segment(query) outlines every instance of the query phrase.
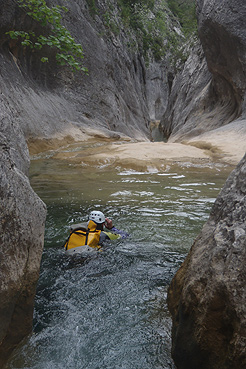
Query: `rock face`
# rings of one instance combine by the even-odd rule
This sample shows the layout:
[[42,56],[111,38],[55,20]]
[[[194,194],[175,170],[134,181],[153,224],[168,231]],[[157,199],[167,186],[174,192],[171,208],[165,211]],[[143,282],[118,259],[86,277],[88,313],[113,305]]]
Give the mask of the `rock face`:
[[[201,45],[200,46],[199,41],[192,51],[182,71],[175,76],[173,82],[169,99],[166,111],[161,119],[161,123],[164,134],[169,141],[179,141],[183,138],[194,136],[204,131],[205,127],[208,129],[207,124],[212,124],[209,120],[204,124],[205,116],[201,121],[201,115],[203,115],[206,108],[208,108],[210,104],[211,79],[212,77],[208,70],[207,65]],[[218,121],[217,125],[221,124]]]
[[231,174],[213,206],[209,220],[204,226],[201,233],[195,241],[186,259],[172,281],[168,293],[168,304],[173,320],[173,330],[172,335],[173,343],[172,352],[175,363],[178,369],[236,369],[246,367],[246,308],[245,304],[246,296],[245,286],[246,274],[245,268],[246,256],[246,186],[245,182],[246,174],[246,154],[237,167]]
[[179,141],[222,126],[240,117],[245,118],[245,94],[246,82],[245,78],[246,56],[246,29],[245,25],[246,5],[243,0],[237,1],[224,0],[219,2],[212,0],[197,0],[197,7],[199,36],[206,60],[202,61],[202,55],[200,51],[200,71],[197,62],[197,47],[194,51],[194,55],[190,55],[180,75],[175,78],[167,110],[164,115],[161,122],[165,134],[172,141]]
[[0,115],[0,193],[1,200],[0,205],[0,298],[1,302],[0,311],[0,367],[2,368],[5,361],[13,349],[32,329],[33,309],[36,286],[39,274],[40,262],[43,248],[44,228],[46,210],[45,206],[32,189],[27,176],[28,172],[29,160],[28,152],[24,136],[17,122],[9,119],[9,110],[2,108]]
[[[178,369],[234,369],[246,367],[246,310],[245,305],[246,295],[245,291],[246,227],[246,188],[245,184],[246,172],[246,155],[230,176],[213,207],[208,221],[204,226],[201,233],[195,241],[187,257],[172,281],[168,293],[168,305],[173,319],[172,344],[172,355]],[[244,1],[213,1],[197,0],[199,33],[208,68],[204,65],[202,74],[197,74],[195,68],[191,68],[193,61],[188,59],[183,71],[184,80],[180,75],[174,82],[168,108],[162,120],[164,130],[171,141],[184,140],[208,130],[223,126],[240,116],[240,121],[244,123],[245,113],[245,97],[246,29],[244,20],[246,15],[246,5]],[[187,79],[187,71],[191,71],[190,76],[190,85]],[[196,79],[196,74],[201,77]]]
[[[164,112],[168,90],[166,86],[166,67],[150,63],[150,68],[146,69],[143,58],[129,49],[127,37],[122,31],[118,36],[104,25],[98,14],[93,18],[90,14],[86,0],[81,0],[63,3],[55,0],[50,0],[49,4],[64,4],[69,10],[65,17],[65,25],[78,43],[82,44],[85,56],[84,64],[89,70],[89,76],[80,73],[72,74],[67,68],[58,68],[50,51],[49,55],[50,61],[47,65],[40,62],[40,55],[24,49],[14,41],[9,42],[5,33],[14,27],[22,29],[28,21],[16,4],[15,0],[0,0],[0,45],[1,89],[7,102],[16,114],[26,137],[50,137],[71,131],[74,126],[82,131],[88,127],[95,128],[110,132],[119,132],[138,139],[149,139],[149,123],[151,110],[151,119],[159,119]],[[99,3],[102,12],[107,3],[103,1]],[[113,1],[112,6],[117,6]]]
[[223,98],[223,90],[220,88],[221,80],[227,83],[238,107],[238,112],[242,112],[245,117],[245,99],[246,79],[245,75],[246,61],[246,29],[245,25],[246,5],[243,0],[234,1],[225,0],[218,2],[214,0],[207,1],[203,0],[198,0],[198,20],[199,34],[206,57],[209,69],[213,75],[218,88],[219,95]]

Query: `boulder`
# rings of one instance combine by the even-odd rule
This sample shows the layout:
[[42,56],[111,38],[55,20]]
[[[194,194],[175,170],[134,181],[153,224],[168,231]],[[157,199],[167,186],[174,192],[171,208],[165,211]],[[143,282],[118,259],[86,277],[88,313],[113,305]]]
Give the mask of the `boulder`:
[[210,218],[195,241],[187,257],[174,277],[168,291],[168,306],[173,318],[172,339],[172,355],[178,369],[236,369],[246,367],[246,294],[245,287],[246,273],[245,269],[246,255],[246,158],[246,154],[234,171],[230,175],[218,197],[211,211]]

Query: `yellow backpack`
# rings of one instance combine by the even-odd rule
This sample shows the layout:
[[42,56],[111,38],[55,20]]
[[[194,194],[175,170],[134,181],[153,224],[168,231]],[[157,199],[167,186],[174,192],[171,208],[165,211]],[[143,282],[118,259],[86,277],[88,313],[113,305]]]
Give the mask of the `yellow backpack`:
[[74,249],[74,248],[87,245],[88,246],[99,249],[101,248],[99,244],[101,231],[97,229],[97,224],[90,220],[88,224],[87,229],[82,227],[72,230],[69,237],[64,246],[66,251],[69,250]]

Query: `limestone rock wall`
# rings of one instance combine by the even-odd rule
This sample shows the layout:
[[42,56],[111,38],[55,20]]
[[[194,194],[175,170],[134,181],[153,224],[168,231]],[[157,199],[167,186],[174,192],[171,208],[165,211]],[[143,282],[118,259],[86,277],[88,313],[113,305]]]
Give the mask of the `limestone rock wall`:
[[[74,127],[84,130],[89,127],[110,132],[119,132],[134,138],[147,140],[149,136],[150,110],[152,119],[159,119],[165,109],[166,99],[169,91],[166,87],[166,67],[151,62],[148,71],[142,57],[130,48],[126,33],[122,31],[117,35],[104,25],[98,14],[93,18],[90,14],[86,0],[66,1],[49,0],[49,4],[65,5],[69,10],[65,16],[64,23],[77,42],[82,44],[85,56],[84,64],[89,70],[89,76],[80,73],[72,74],[68,69],[57,67],[52,52],[49,51],[50,62],[46,64],[40,63],[40,55],[22,47],[14,41],[9,41],[5,35],[6,31],[10,30],[14,27],[23,28],[30,22],[16,5],[15,0],[0,0],[0,81],[1,91],[8,104],[12,106],[14,115],[16,114],[26,137],[53,137],[62,133],[72,132]],[[99,1],[100,7],[105,7],[106,1]],[[34,29],[38,25],[30,24]]]
[[[245,285],[246,231],[246,189],[245,185],[246,171],[246,155],[231,174],[213,206],[210,217],[195,241],[187,257],[174,277],[168,290],[168,306],[173,318],[172,345],[172,355],[178,369],[234,369],[246,367],[245,339],[246,335]],[[245,1],[213,1],[197,0],[199,34],[205,57],[200,74],[195,68],[191,68],[197,56],[190,56],[181,74],[174,82],[168,107],[162,122],[164,130],[171,141],[184,140],[208,130],[223,126],[239,117],[244,121],[245,113],[245,97],[246,29],[245,25],[246,5]],[[190,73],[190,84],[186,72]]]
[[[203,50],[199,42],[197,42],[190,55],[181,72],[177,74],[174,78],[167,107],[161,119],[161,123],[164,135],[170,142],[183,140],[181,138],[195,136],[208,129],[211,127],[211,119],[207,119],[204,123],[205,117],[201,121],[201,115],[203,115],[205,110],[209,108],[210,104],[211,84],[212,77],[208,70]],[[217,122],[218,127],[221,122]]]
[[[222,0],[218,2],[214,0],[207,1],[203,0],[197,0],[198,32],[204,53],[205,59],[203,60],[201,51],[197,55],[197,47],[193,50],[183,69],[174,81],[167,109],[161,121],[164,133],[172,141],[180,141],[227,124],[240,117],[245,118],[245,94],[246,82],[245,78],[246,48],[246,29],[245,25],[246,5],[243,0],[237,1]],[[200,64],[196,63],[200,57]]]
[[[242,0],[232,0],[234,1],[225,0],[218,2],[214,0],[207,1],[203,0],[198,0],[197,4],[199,36],[202,43],[209,69],[213,75],[215,80],[219,83],[220,79],[225,80],[230,86],[237,101],[240,110],[245,115],[245,99],[246,79],[245,75],[246,61],[246,28],[245,24],[246,8],[246,3]],[[220,93],[223,97],[223,89]]]

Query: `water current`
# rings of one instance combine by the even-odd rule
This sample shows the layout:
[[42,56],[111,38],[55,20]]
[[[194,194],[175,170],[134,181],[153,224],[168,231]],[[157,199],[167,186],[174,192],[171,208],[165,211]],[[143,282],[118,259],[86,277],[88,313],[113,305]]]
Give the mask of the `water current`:
[[[199,164],[183,163],[179,165],[167,165],[158,171],[153,167],[141,172],[131,169],[98,166],[87,168],[50,157],[44,156],[32,160],[30,178],[32,186],[47,205],[48,211],[46,226],[45,244],[35,304],[33,334],[15,352],[9,365],[10,369],[142,369],[175,368],[170,355],[171,341],[171,321],[166,302],[167,290],[169,283],[186,255],[204,223],[208,218],[211,207],[232,168],[219,164]],[[114,225],[130,234],[128,239],[116,241],[104,247],[103,251],[87,259],[78,258],[72,259],[64,254],[63,245],[68,235],[68,228],[70,224],[87,220],[87,213],[97,208],[113,219]]]

